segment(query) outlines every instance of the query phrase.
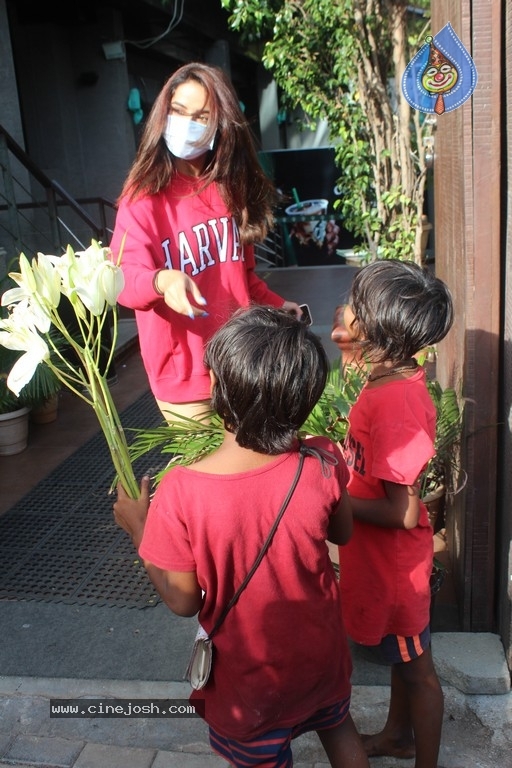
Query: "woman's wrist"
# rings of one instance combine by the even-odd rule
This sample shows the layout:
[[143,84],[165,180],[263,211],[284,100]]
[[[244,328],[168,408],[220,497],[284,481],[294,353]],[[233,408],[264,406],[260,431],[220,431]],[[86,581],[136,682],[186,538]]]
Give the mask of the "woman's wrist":
[[158,284],[158,280],[159,274],[164,270],[159,270],[154,274],[153,281],[153,287],[155,291],[159,296],[163,296],[164,295],[164,291],[160,289],[159,285]]

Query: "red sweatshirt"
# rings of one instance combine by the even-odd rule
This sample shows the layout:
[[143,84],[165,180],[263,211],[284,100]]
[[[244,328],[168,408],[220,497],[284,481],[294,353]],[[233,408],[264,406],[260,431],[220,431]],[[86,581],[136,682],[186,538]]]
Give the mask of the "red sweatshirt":
[[[241,246],[237,226],[214,184],[199,193],[200,180],[178,174],[166,189],[155,195],[145,196],[133,201],[121,200],[111,244],[114,262],[121,255],[120,264],[125,277],[125,286],[119,297],[119,303],[135,310],[142,357],[152,391],[157,399],[167,402],[183,403],[210,399],[210,379],[203,363],[204,345],[236,309],[253,303],[281,307],[285,300],[270,290],[254,271],[255,263],[253,246]],[[155,289],[153,283],[156,272],[164,268],[185,271],[196,283],[208,304],[204,307],[209,316],[192,319],[169,308]]]

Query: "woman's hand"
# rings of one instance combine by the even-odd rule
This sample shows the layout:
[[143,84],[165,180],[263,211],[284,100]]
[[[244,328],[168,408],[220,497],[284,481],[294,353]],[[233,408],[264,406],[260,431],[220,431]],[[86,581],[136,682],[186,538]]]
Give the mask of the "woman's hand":
[[150,485],[150,477],[144,476],[141,482],[141,494],[139,499],[135,500],[131,499],[126,493],[122,486],[118,484],[117,489],[118,499],[113,505],[114,515],[115,522],[129,534],[136,548],[138,549],[143,535],[150,499],[149,489]]
[[[192,320],[197,316],[204,316],[208,314],[204,309],[207,301],[201,294],[199,289],[193,280],[187,275],[179,270],[169,269],[163,269],[156,273],[154,282],[155,290],[162,295],[166,304],[172,309],[177,312],[189,316]],[[189,299],[189,293],[194,302],[200,306],[195,306]]]
[[285,301],[281,308],[285,311],[295,314],[296,318],[299,320],[302,314],[302,311],[297,303],[289,301]]

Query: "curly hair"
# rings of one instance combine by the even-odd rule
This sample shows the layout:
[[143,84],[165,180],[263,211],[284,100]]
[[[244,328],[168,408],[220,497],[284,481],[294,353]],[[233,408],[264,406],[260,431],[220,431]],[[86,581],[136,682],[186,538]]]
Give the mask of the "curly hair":
[[296,437],[297,430],[302,426],[323,392],[326,382],[329,365],[326,353],[318,337],[292,315],[284,311],[269,307],[254,306],[239,311],[217,332],[207,345],[204,364],[213,372],[215,379],[212,391],[211,407],[222,417],[226,429],[234,434],[239,445],[267,455],[275,455],[290,450]]

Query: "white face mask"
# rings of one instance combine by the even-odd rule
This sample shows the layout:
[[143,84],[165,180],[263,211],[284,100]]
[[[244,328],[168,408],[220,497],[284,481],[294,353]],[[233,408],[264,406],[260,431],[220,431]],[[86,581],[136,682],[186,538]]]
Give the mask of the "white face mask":
[[199,143],[206,130],[206,126],[194,121],[189,118],[178,115],[169,115],[167,119],[167,124],[163,137],[170,152],[175,156],[184,160],[194,160],[213,148],[214,143],[214,139],[207,145]]

